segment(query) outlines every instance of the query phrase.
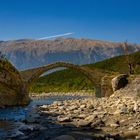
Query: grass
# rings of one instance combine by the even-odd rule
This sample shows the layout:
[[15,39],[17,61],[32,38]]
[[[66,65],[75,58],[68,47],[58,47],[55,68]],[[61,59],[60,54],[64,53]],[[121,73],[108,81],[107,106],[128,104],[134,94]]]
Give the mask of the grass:
[[110,71],[115,72],[125,73],[129,73],[128,62],[128,61],[132,64],[133,64],[135,68],[133,69],[135,69],[134,72],[136,74],[140,74],[140,66],[139,68],[140,62],[140,51],[137,52],[132,54],[131,54],[127,56],[119,56],[107,59],[100,62],[98,62],[94,64],[86,65],[87,66],[91,68],[94,67]]
[[[86,77],[81,74],[69,69],[65,69],[65,70],[58,71],[53,73],[46,76],[40,77],[30,88],[30,92],[40,93],[43,92],[71,92],[83,90],[94,90],[94,86]],[[129,73],[128,63],[127,60],[129,59],[132,63],[139,64],[140,64],[140,51],[137,52],[132,54],[128,56],[119,56],[112,58],[93,64],[83,65],[86,67],[88,67],[92,69],[94,67],[101,69],[106,70],[113,72],[128,73]],[[135,74],[140,74],[140,67],[138,66],[136,67],[135,68]]]

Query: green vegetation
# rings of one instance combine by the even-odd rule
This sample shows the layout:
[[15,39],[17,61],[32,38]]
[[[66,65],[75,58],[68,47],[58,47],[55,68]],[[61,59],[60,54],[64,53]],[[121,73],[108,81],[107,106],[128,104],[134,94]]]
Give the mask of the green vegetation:
[[82,90],[92,90],[93,92],[94,88],[93,85],[90,80],[86,78],[83,74],[75,72],[75,71],[67,69],[64,70],[55,72],[46,76],[40,77],[30,88],[30,92],[35,92],[39,93],[44,92],[72,92]]
[[140,51],[137,52],[126,56],[122,55],[124,56],[119,56],[107,59],[100,62],[94,63],[96,64],[84,65],[91,68],[92,70],[92,67],[100,68],[100,69],[116,72],[125,73],[129,73],[130,69],[129,70],[129,65],[131,65],[133,69],[133,73],[136,74],[140,74],[140,66],[139,68],[140,62]]
[[[62,91],[64,92],[82,90],[94,90],[93,87],[94,86],[86,77],[81,74],[69,69],[65,69],[65,70],[55,72],[46,76],[41,77],[31,86],[30,91],[31,92],[38,92],[36,93],[45,92],[58,92]],[[128,73],[129,73],[129,64],[127,63],[130,63],[134,70],[134,74],[140,74],[140,66],[139,68],[140,60],[140,51],[138,52],[137,52],[127,56],[119,56],[102,61],[94,64],[85,65],[83,66],[88,67],[92,69],[94,67],[105,70],[113,72]]]
[[91,68],[92,70],[92,67],[97,67],[95,68],[103,69],[109,71],[118,72],[123,73],[127,73],[128,71],[128,66],[127,65],[125,56],[118,56],[116,57],[104,60],[100,62],[94,63],[96,64],[84,65]]

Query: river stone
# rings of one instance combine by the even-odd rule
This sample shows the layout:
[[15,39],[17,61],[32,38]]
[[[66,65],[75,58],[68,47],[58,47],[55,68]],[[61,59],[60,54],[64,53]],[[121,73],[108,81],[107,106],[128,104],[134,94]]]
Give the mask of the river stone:
[[120,112],[121,114],[125,114],[128,113],[128,110],[126,105],[122,105],[120,108]]
[[86,107],[86,105],[81,105],[80,108],[82,109]]
[[139,111],[139,108],[137,102],[136,103],[135,101],[133,110],[135,111]]
[[88,121],[92,122],[96,117],[96,115],[90,115],[84,119],[87,121]]
[[128,80],[127,79],[128,75],[126,74],[121,74],[112,79],[111,83],[112,85],[113,91],[119,90],[119,89],[124,87],[128,84]]
[[55,101],[54,100],[53,105],[59,106],[63,105],[62,101]]
[[53,140],[77,140],[75,138],[69,135],[63,135],[50,139]]
[[116,115],[125,114],[129,113],[127,109],[128,108],[124,106],[122,107],[121,108],[116,110],[113,114]]
[[105,125],[108,126],[112,127],[113,128],[119,127],[120,126],[119,121],[113,120],[110,120],[106,121]]
[[30,125],[31,126],[27,125],[21,125],[19,129],[21,131],[32,131],[33,129],[34,128]]
[[69,111],[77,109],[77,106],[75,105],[73,105],[68,108],[66,109],[69,110],[71,110]]
[[78,121],[74,124],[78,127],[85,127],[90,125],[91,123],[91,121],[81,120]]
[[58,116],[57,119],[59,122],[69,122],[70,121],[70,117],[66,116],[67,117],[62,117]]
[[140,140],[140,136],[136,136],[135,138],[136,140]]
[[22,136],[24,136],[24,133],[18,130],[17,130],[13,132],[9,135],[8,134],[8,138],[16,138]]
[[87,117],[87,114],[80,114],[76,117],[78,118],[82,118],[83,119]]
[[133,137],[134,138],[139,135],[139,131],[137,130],[132,131],[131,129],[131,131],[127,131],[123,133],[124,136],[128,138],[131,137],[132,138]]
[[27,116],[26,114],[26,119],[25,120],[30,123],[35,123],[40,121],[40,115],[36,113],[33,113],[32,115],[31,111]]
[[91,125],[91,127],[104,126],[106,124],[100,119],[98,119],[94,121]]
[[134,130],[134,127],[132,126],[127,129],[131,131]]

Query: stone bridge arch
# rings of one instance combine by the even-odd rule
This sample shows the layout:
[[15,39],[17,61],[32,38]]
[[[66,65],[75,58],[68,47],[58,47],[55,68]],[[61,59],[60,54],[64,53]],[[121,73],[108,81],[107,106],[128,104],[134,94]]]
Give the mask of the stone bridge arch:
[[26,81],[28,86],[29,86],[34,82],[44,73],[55,68],[61,67],[65,67],[81,73],[87,77],[93,84],[94,88],[95,86],[96,91],[96,95],[101,95],[101,78],[105,75],[105,71],[104,71],[100,69],[94,68],[92,66],[92,69],[88,67],[84,66],[81,66],[74,64],[63,62],[56,62],[51,64],[50,64],[40,67],[27,70],[23,71],[21,71],[21,75],[24,80]]

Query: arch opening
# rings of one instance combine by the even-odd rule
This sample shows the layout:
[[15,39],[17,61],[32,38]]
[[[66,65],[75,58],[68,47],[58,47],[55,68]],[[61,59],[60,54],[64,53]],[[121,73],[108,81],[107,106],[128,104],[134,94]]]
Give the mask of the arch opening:
[[29,92],[34,93],[39,93],[46,92],[44,93],[53,92],[82,92],[87,91],[85,92],[90,92],[94,93],[95,91],[94,85],[92,81],[87,78],[86,76],[81,73],[77,72],[78,71],[72,70],[67,68],[67,69],[57,71],[53,71],[50,73],[46,75],[42,74],[38,79],[33,82],[30,86]]

